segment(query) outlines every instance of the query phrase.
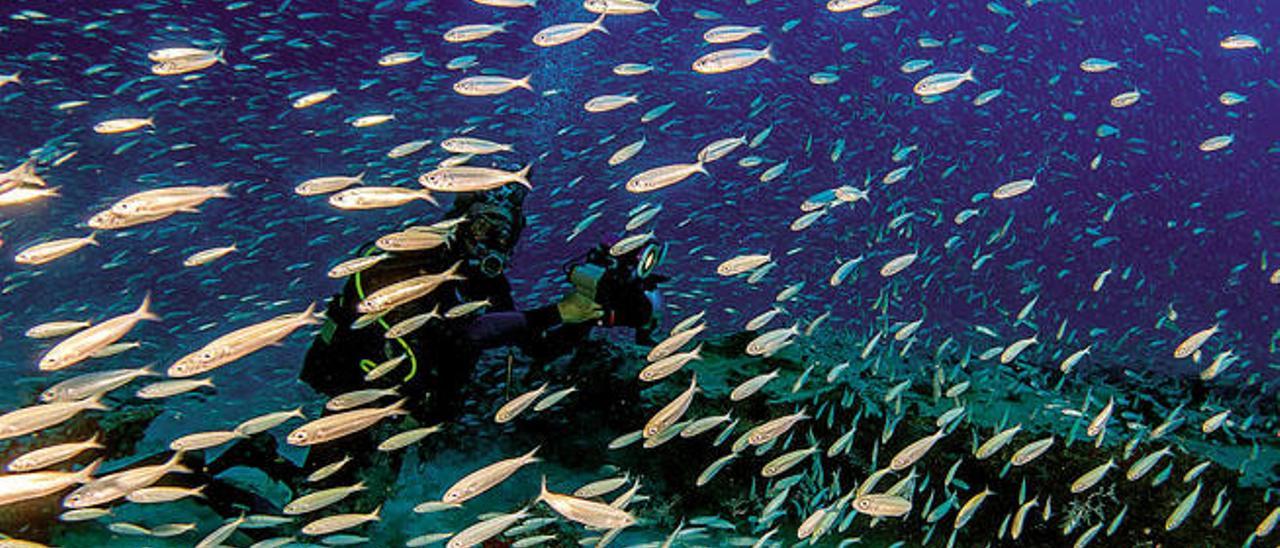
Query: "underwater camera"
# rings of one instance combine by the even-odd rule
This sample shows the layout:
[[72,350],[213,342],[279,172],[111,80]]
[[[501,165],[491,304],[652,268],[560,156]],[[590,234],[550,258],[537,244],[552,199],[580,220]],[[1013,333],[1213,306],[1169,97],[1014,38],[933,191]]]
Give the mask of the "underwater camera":
[[656,286],[669,278],[653,273],[666,257],[667,244],[652,243],[641,248],[620,256],[610,255],[609,246],[602,244],[592,249],[577,260],[566,265],[565,272],[575,291],[601,305],[604,313],[599,325],[632,327],[636,330],[635,340],[638,344],[653,345],[652,335],[660,326],[663,306]]

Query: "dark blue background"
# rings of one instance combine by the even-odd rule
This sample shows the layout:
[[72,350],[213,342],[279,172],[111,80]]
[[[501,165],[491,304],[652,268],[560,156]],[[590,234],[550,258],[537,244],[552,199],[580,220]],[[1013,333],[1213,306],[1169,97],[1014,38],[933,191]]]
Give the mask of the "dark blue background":
[[[1065,317],[1076,340],[1034,347],[1027,357],[1046,364],[1093,342],[1095,365],[1190,371],[1169,356],[1183,335],[1221,321],[1225,330],[1206,347],[1215,352],[1230,346],[1264,372],[1277,310],[1268,276],[1277,266],[1277,100],[1274,14],[1251,2],[1219,3],[1226,15],[1178,2],[1004,4],[1017,18],[1000,17],[974,3],[903,2],[900,13],[874,20],[828,12],[813,2],[664,2],[663,14],[607,18],[609,31],[549,50],[528,42],[540,27],[594,17],[570,1],[508,11],[464,2],[296,2],[224,10],[220,2],[21,3],[65,22],[4,20],[0,72],[23,71],[24,84],[0,89],[0,156],[7,167],[48,141],[79,154],[63,166],[41,170],[65,196],[36,206],[1,210],[5,285],[28,283],[0,297],[0,357],[29,372],[43,347],[20,336],[31,324],[67,317],[100,317],[136,306],[143,291],[152,290],[165,323],[143,326],[130,337],[148,341],[147,354],[130,359],[168,363],[220,333],[324,298],[339,287],[323,273],[359,244],[433,209],[421,204],[380,212],[337,212],[319,198],[297,198],[291,188],[306,177],[368,171],[368,183],[406,185],[446,155],[436,146],[403,160],[384,158],[391,146],[421,137],[438,141],[467,125],[479,136],[516,145],[492,162],[513,169],[534,160],[531,220],[513,274],[521,301],[539,305],[561,292],[560,263],[597,242],[619,238],[628,210],[645,200],[663,203],[656,234],[669,243],[673,315],[708,308],[712,331],[736,331],[788,284],[808,282],[799,300],[785,306],[796,319],[809,320],[830,308],[831,326],[867,335],[875,325],[924,317],[930,351],[951,334],[980,351],[1036,332],[1010,324],[1034,283],[1042,294],[1034,317],[1045,342]],[[102,236],[103,244],[36,270],[13,265],[11,255],[40,239],[85,234],[77,225],[121,196],[158,185],[234,183],[235,199],[209,202],[202,212]],[[648,196],[629,195],[619,185],[642,168],[693,160],[698,149],[716,138],[754,133],[775,126],[764,145],[706,166],[710,173]],[[724,23],[765,25],[765,32],[738,45],[757,48],[771,42],[778,61],[715,77],[693,74],[688,66],[713,48],[699,38],[704,29]],[[227,46],[227,61],[191,79],[150,77],[147,50],[192,42]],[[461,75],[442,68],[450,58],[479,55],[477,71],[531,78],[538,95],[520,89],[498,98],[461,98],[449,89]],[[844,183],[860,187],[870,173],[870,202],[837,209],[801,234],[786,229],[806,196]],[[715,277],[714,264],[742,252],[772,252],[780,267],[757,285]],[[914,81],[933,71],[972,67],[978,80],[926,106],[910,93]],[[445,44],[439,35],[458,24],[511,21],[510,32],[467,45]],[[105,118],[155,115],[154,134],[96,135],[89,128]],[[895,144],[918,145],[911,175],[893,187],[880,184]],[[1038,187],[1013,201],[970,203],[974,195],[1038,172]],[[234,240],[245,250],[203,270],[181,269],[186,254]],[[586,114],[581,103],[604,93],[639,93],[641,104],[604,114]],[[916,265],[888,282],[873,272],[888,259],[914,249],[923,253]],[[866,254],[856,277],[834,290],[825,281],[839,261]],[[330,87],[341,91],[327,103],[297,112],[288,106],[294,95]],[[295,337],[289,349],[271,351],[281,380],[291,374],[305,337]],[[1261,38],[1266,50],[1225,51],[1216,43],[1235,31]],[[635,159],[612,169],[604,162],[614,150],[643,136],[649,143]],[[423,51],[426,62],[381,69],[375,60],[390,51]],[[606,214],[571,244],[563,240],[597,199]],[[609,69],[620,62],[653,62],[660,70],[643,77],[615,77]],[[397,121],[364,130],[344,124],[352,116],[396,112]],[[1120,62],[1118,71],[1086,75],[1076,65],[1090,55]],[[1139,104],[1121,111],[1107,106],[1109,97],[1137,86],[1144,93]],[[1201,139],[1234,132],[1234,146],[1209,155],[1195,149]],[[671,100],[678,105],[656,122],[640,124],[640,113]],[[934,68],[908,76],[897,69],[908,58],[933,59]],[[758,174],[783,159],[791,163],[783,178],[760,184]],[[1170,302],[1180,314],[1178,330],[1154,329]],[[969,104],[975,94],[997,86],[1006,92],[981,109]],[[896,294],[886,318],[869,308],[884,289]],[[820,69],[841,75],[833,86],[812,86],[806,77]],[[1227,89],[1246,94],[1249,102],[1227,109],[1216,100]],[[990,325],[1009,340],[974,339],[972,324]],[[967,206],[982,208],[982,214],[959,228],[950,219]],[[885,233],[888,220],[908,210],[917,215],[898,231]],[[925,35],[953,42],[944,48],[921,49],[916,40]],[[1011,232],[992,247],[984,242],[1012,216]],[[1120,128],[1119,136],[1100,140],[1093,132],[1103,122]],[[1115,269],[1101,293],[1089,290],[1097,273]],[[750,170],[734,163],[748,153],[769,161]],[[693,9],[717,9],[722,21],[697,21]],[[838,164],[827,157],[837,137],[848,143]],[[87,98],[91,104],[63,113],[52,105]],[[114,63],[112,70],[86,77],[81,72],[97,63]],[[1106,208],[1127,195],[1109,223],[1101,221]],[[774,104],[750,119],[752,99]],[[104,30],[79,30],[94,19],[110,21]],[[114,148],[137,137],[143,142],[117,156]],[[134,98],[151,88],[164,90],[144,104]],[[954,234],[963,240],[953,252],[941,247]],[[1090,245],[1101,235],[1119,239],[1098,249]],[[1104,166],[1091,172],[1087,162],[1100,152]],[[996,254],[974,272],[974,256]],[[957,162],[962,167],[944,181],[939,174]],[[782,22],[799,18],[799,26],[782,34]],[[1109,330],[1094,341],[1086,333],[1092,327]],[[179,142],[194,148],[161,153]],[[119,252],[121,266],[102,269]]]

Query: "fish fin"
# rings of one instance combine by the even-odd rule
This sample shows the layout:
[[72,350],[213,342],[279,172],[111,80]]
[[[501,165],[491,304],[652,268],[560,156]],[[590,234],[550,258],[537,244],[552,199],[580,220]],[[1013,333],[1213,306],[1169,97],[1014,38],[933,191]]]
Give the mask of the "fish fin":
[[531,85],[530,80],[533,74],[529,74],[524,77],[516,81],[515,84],[516,86],[521,87],[530,91],[533,92],[535,91]]
[[111,408],[100,401],[103,394],[98,394],[84,400],[85,409],[98,410],[105,411]]
[[533,164],[532,162],[523,167],[523,168],[514,174],[517,183],[521,184],[530,190],[533,190],[532,184],[527,178]]
[[36,160],[34,157],[30,157],[19,166],[19,168],[22,172],[21,176],[26,182],[43,187],[47,186],[47,183],[40,177],[36,173]]
[[168,468],[171,472],[180,473],[193,473],[192,469],[187,467],[181,463],[181,459],[185,455],[185,451],[181,450],[175,452],[173,456],[164,464],[164,468]]
[[308,308],[299,315],[300,318],[305,318],[306,320],[303,324],[317,324],[322,323],[323,314],[316,314],[315,310],[316,308],[316,304],[314,301],[309,304]]
[[216,185],[208,188],[211,198],[230,198],[231,194],[229,192],[230,183],[224,183],[226,184]]
[[459,275],[457,273],[463,262],[460,260],[454,263],[444,272],[442,274],[443,277],[458,280],[464,279]]
[[162,321],[161,317],[150,310],[151,302],[151,294],[149,291],[145,294],[144,299],[138,309],[133,313],[141,320]]
[[99,467],[102,465],[105,460],[104,458],[99,458],[76,473],[75,478],[77,483],[87,483],[92,480],[92,475],[96,473]]
[[408,398],[402,398],[402,399],[393,404],[386,409],[390,416],[401,415],[406,415],[410,412],[404,409],[404,405],[408,402]]
[[541,447],[540,445],[534,448],[520,458],[527,463],[539,462],[542,460],[534,456]]

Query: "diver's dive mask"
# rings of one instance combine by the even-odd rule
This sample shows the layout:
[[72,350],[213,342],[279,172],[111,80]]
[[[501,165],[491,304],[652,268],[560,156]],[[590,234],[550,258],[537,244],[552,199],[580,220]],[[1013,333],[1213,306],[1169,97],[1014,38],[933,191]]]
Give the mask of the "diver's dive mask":
[[480,203],[469,210],[464,242],[469,255],[468,264],[475,270],[488,277],[496,277],[502,274],[511,252],[515,245],[518,236],[515,215],[510,209],[487,203]]

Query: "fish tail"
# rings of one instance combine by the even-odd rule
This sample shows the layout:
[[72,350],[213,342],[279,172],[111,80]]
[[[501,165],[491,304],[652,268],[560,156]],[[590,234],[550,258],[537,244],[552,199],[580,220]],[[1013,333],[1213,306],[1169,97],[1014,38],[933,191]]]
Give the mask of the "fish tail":
[[23,182],[28,182],[42,186],[46,186],[45,180],[37,176],[35,171],[36,161],[35,157],[30,157],[19,166],[20,178],[25,180]]
[[317,303],[313,302],[309,304],[308,308],[299,315],[300,318],[304,320],[304,324],[317,324],[322,323],[321,320],[322,315],[315,314],[316,304]]
[[134,314],[136,316],[141,320],[162,321],[161,317],[150,310],[151,302],[151,293],[148,291],[145,295],[141,304]]
[[175,452],[166,463],[164,463],[163,467],[174,472],[183,473],[191,473],[192,471],[181,463],[181,460],[185,454],[185,451],[181,450]]
[[439,207],[439,203],[434,197],[429,189],[424,189],[418,192],[418,197],[423,200],[428,202],[438,207]]
[[963,73],[964,78],[973,83],[978,83],[978,80],[973,76],[974,68],[976,67],[972,66]]
[[516,86],[521,87],[530,91],[533,92],[534,90],[530,83],[530,80],[533,74],[529,74],[524,77],[516,81],[515,84]]
[[99,458],[88,465],[75,474],[75,481],[82,484],[87,483],[92,480],[92,476],[96,473],[98,469],[103,463],[105,459],[103,458]]
[[225,48],[220,48],[214,51],[214,55],[215,59],[220,63],[225,65],[228,63],[225,59]]
[[444,273],[446,279],[451,280],[462,280],[466,278],[458,273],[458,271],[462,265],[462,261],[460,260],[451,265]]
[[379,521],[381,520],[380,513],[382,509],[382,505],[380,505],[375,508],[375,510],[368,515],[374,520]]
[[659,10],[659,6],[660,0],[655,0],[650,7],[650,11],[652,11],[655,15],[662,16],[661,12]]
[[515,179],[517,183],[521,184],[530,190],[533,190],[532,183],[528,180],[528,176],[533,164],[532,162],[523,167],[523,168],[514,174]]
[[536,447],[521,457],[522,460],[529,463],[538,462],[542,459],[535,458],[535,455],[541,446],[536,446]]
[[769,43],[761,52],[763,58],[772,62],[777,62],[777,57],[773,54],[772,43]]
[[542,475],[541,481],[540,492],[538,496],[535,500],[535,502],[546,500],[546,496],[550,493],[547,489],[546,476]]
[[610,34],[607,28],[604,27],[602,23],[605,18],[606,14],[602,12],[592,24],[593,28],[601,32],[606,34]]
[[408,398],[402,398],[384,410],[388,412],[388,416],[405,415],[409,413],[404,407],[408,400]]
[[90,245],[98,246],[100,245],[96,238],[96,231],[90,234],[86,239],[86,242]]
[[216,185],[208,188],[211,197],[216,198],[231,198],[229,191],[230,183],[226,184]]
[[98,394],[85,400],[84,401],[84,409],[105,411],[111,409],[100,401],[103,394]]

